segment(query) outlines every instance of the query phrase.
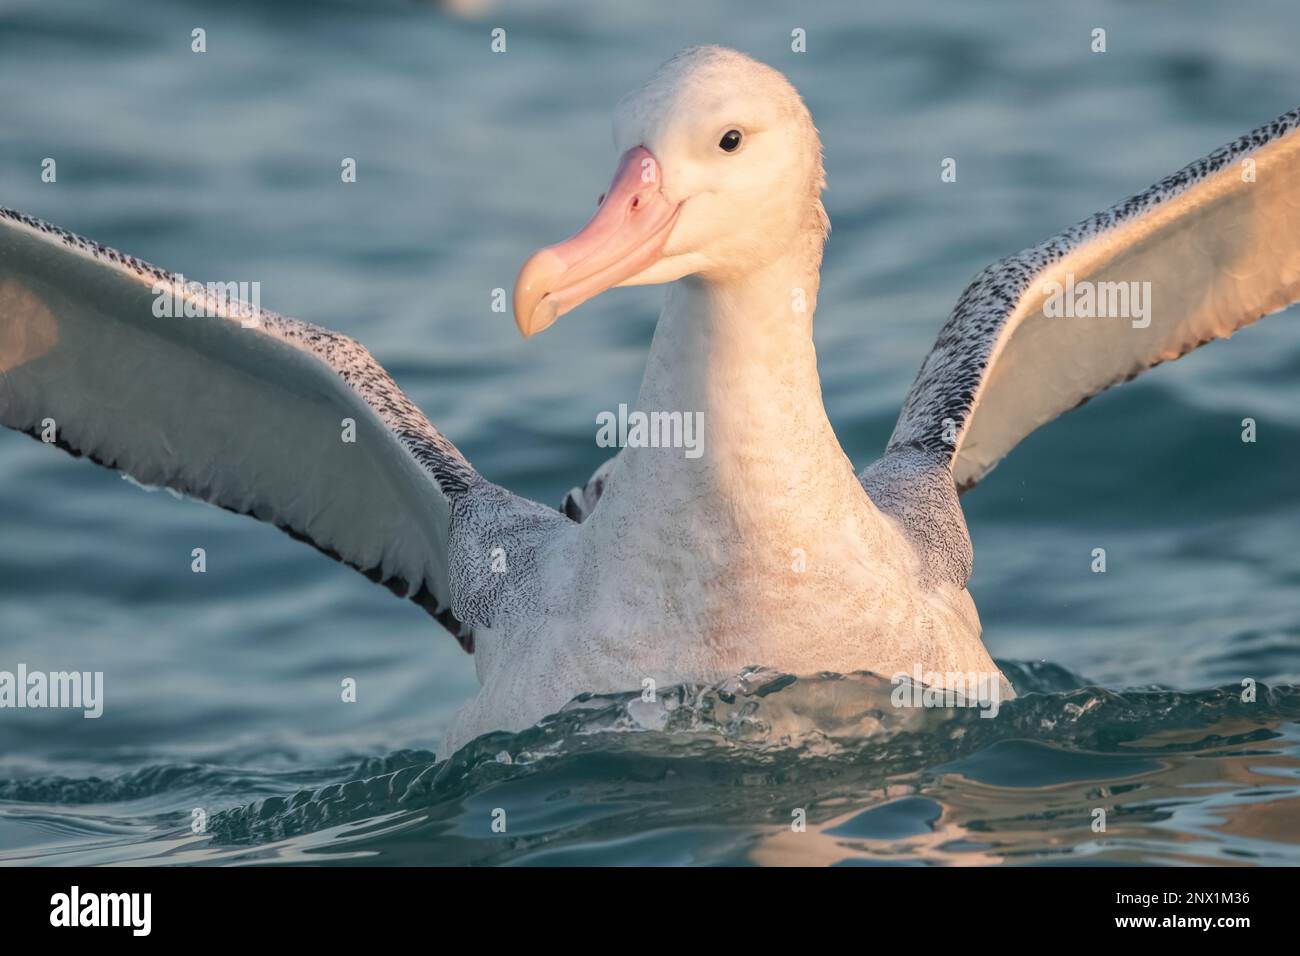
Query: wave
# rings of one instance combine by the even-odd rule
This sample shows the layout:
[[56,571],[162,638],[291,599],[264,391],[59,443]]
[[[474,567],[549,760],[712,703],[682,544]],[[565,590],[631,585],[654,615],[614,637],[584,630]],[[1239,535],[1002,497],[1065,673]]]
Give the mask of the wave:
[[[1050,663],[999,662],[1019,694],[990,719],[979,706],[899,707],[892,682],[873,674],[794,676],[756,667],[717,684],[674,686],[648,702],[638,693],[582,696],[526,731],[483,735],[445,760],[428,750],[408,749],[337,765],[287,771],[193,763],[159,764],[109,778],[48,776],[0,782],[0,821],[27,833],[53,827],[61,834],[58,848],[21,843],[0,860],[56,862],[510,864],[551,863],[969,863],[1103,859],[1112,862],[1300,862],[1300,849],[1283,836],[1300,798],[1300,686],[1187,690],[1157,688],[1105,689]],[[191,833],[191,806],[214,807],[203,834]],[[1099,836],[1094,821],[1104,813],[1109,829]]]
[[[1085,780],[1103,786],[1162,768],[1161,758],[1226,753],[1278,738],[1280,725],[1300,717],[1300,687],[1256,687],[1253,702],[1237,687],[1188,692],[1157,688],[1118,691],[1092,686],[1055,665],[1001,663],[1020,694],[990,720],[971,707],[902,708],[893,705],[889,680],[869,674],[798,677],[758,668],[719,684],[675,686],[650,704],[635,693],[578,697],[558,713],[521,732],[485,734],[442,762],[428,752],[410,751],[365,763],[347,781],[286,796],[275,796],[215,815],[210,832],[215,844],[254,846],[330,829],[334,851],[393,853],[400,846],[436,847],[442,862],[506,862],[519,851],[605,825],[635,808],[635,833],[692,820],[732,825],[769,826],[782,819],[784,808],[814,804],[810,818],[833,819],[841,801],[887,803],[891,785],[919,793],[927,779],[954,772],[996,786],[1030,775],[1037,789]],[[489,818],[496,809],[508,814],[509,844],[488,848]]]

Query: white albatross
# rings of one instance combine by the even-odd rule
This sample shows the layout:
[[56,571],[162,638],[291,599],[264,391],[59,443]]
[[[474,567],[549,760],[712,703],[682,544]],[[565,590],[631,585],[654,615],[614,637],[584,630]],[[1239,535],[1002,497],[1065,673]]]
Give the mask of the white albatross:
[[[574,238],[536,254],[521,270],[513,302],[520,331],[531,336],[604,288],[669,282],[636,409],[704,414],[704,454],[659,447],[626,447],[554,511],[484,480],[353,339],[267,312],[253,328],[220,302],[213,317],[157,319],[154,286],[173,277],[140,261],[16,212],[0,213],[0,422],[124,473],[271,523],[419,603],[474,653],[482,689],[446,733],[444,756],[486,730],[523,728],[585,691],[611,692],[726,677],[753,663],[796,673],[857,671],[995,674],[966,585],[973,555],[958,498],[1031,431],[1104,389],[1285,307],[1300,297],[1300,144],[1294,111],[1221,148],[1119,205],[984,270],[965,291],[923,364],[882,458],[858,473],[839,445],[823,407],[810,328],[828,222],[819,198],[824,182],[819,140],[808,110],[782,74],[733,51],[708,46],[679,53],[616,109],[617,174],[595,216]],[[1049,317],[1043,303],[1067,283],[1116,290],[1105,283],[1150,282],[1151,321]],[[341,441],[342,419],[356,421],[356,443]]]

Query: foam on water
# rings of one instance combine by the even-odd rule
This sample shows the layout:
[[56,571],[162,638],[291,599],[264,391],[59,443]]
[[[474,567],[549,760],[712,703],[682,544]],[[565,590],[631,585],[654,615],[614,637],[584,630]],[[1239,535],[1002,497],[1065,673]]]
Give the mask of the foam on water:
[[[1116,692],[1088,685],[1057,666],[1001,664],[1021,694],[990,720],[971,707],[897,708],[890,680],[867,674],[799,678],[754,668],[718,685],[673,687],[648,703],[638,694],[582,697],[528,731],[485,735],[442,762],[429,751],[409,750],[363,760],[350,770],[320,768],[326,782],[295,789],[295,778],[199,766],[153,767],[109,780],[50,777],[1,782],[0,861],[206,863],[230,862],[503,863],[913,863],[1136,861],[1300,863],[1293,840],[1275,841],[1300,803],[1300,687],[1259,687],[1249,703],[1238,686],[1190,693],[1154,688]],[[13,846],[14,827],[4,823],[25,806],[44,806],[57,836]],[[203,836],[192,834],[188,800],[270,794],[214,813]],[[1105,811],[1105,831],[1094,829],[1098,809]]]

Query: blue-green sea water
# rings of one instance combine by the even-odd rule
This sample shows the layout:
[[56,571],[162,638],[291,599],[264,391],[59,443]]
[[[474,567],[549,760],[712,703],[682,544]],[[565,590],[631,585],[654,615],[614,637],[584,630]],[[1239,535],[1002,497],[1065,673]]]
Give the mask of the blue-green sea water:
[[[0,863],[679,864],[1300,863],[1300,336],[1294,309],[1099,398],[1035,434],[963,501],[976,549],[973,592],[989,646],[1023,694],[991,720],[965,709],[898,711],[884,679],[868,675],[784,677],[758,669],[723,687],[665,689],[654,708],[631,696],[581,700],[526,733],[489,735],[448,760],[433,751],[451,716],[476,690],[473,661],[416,607],[256,521],[140,488],[14,433],[0,433],[0,669],[103,670],[105,716],[53,710],[0,710]],[[784,70],[807,99],[825,142],[832,224],[816,329],[827,409],[849,455],[863,465],[880,453],[908,385],[958,294],[978,269],[1134,192],[1300,102],[1300,10],[1291,1],[1055,4],[1018,0],[888,3],[486,3],[474,17],[419,2],[0,1],[0,201],[196,279],[260,281],[262,305],[356,336],[489,479],[554,504],[605,457],[593,441],[595,414],[634,399],[662,291],[615,290],[526,343],[491,303],[529,253],[584,222],[614,165],[609,116],[616,101],[681,46],[709,41],[738,47]],[[957,159],[957,182],[940,182],[940,161]],[[207,573],[190,572],[194,547],[207,550]],[[341,702],[342,678],[357,680],[357,702]],[[341,183],[340,163],[355,158],[357,182]],[[43,159],[57,160],[57,182],[41,182]],[[506,53],[489,48],[494,27],[506,29]],[[1257,420],[1258,441],[1241,442],[1245,417]],[[206,30],[207,53],[191,52],[193,29]],[[806,29],[807,52],[791,52],[793,29]],[[1093,549],[1106,549],[1107,572],[1092,573]],[[1094,28],[1106,29],[1106,52],[1091,52]]]

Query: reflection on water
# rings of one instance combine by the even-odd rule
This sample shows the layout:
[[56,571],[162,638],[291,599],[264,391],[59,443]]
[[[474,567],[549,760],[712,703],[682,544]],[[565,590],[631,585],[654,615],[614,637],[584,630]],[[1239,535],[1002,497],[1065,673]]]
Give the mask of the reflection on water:
[[[1300,804],[1300,687],[1259,688],[1256,701],[1243,701],[1239,688],[1187,693],[1152,689],[1119,694],[1087,686],[1055,691],[1062,683],[1082,683],[1059,669],[1003,664],[1022,694],[992,720],[959,708],[899,710],[890,703],[890,682],[868,674],[798,679],[758,669],[722,686],[671,688],[651,705],[635,694],[581,699],[523,734],[488,734],[441,763],[430,752],[406,751],[368,760],[325,781],[295,790],[293,780],[201,767],[161,769],[110,781],[32,780],[3,784],[0,797],[26,830],[45,829],[38,845],[24,846],[21,828],[0,827],[10,837],[0,860],[61,862],[258,863],[324,862],[493,864],[676,863],[967,865],[1008,862],[1300,863],[1293,815]],[[274,794],[214,814],[203,836],[191,834],[186,810],[140,816],[143,805],[184,805],[184,795],[223,789]],[[57,828],[67,835],[66,853],[49,834]],[[48,808],[39,825],[26,806]]]

